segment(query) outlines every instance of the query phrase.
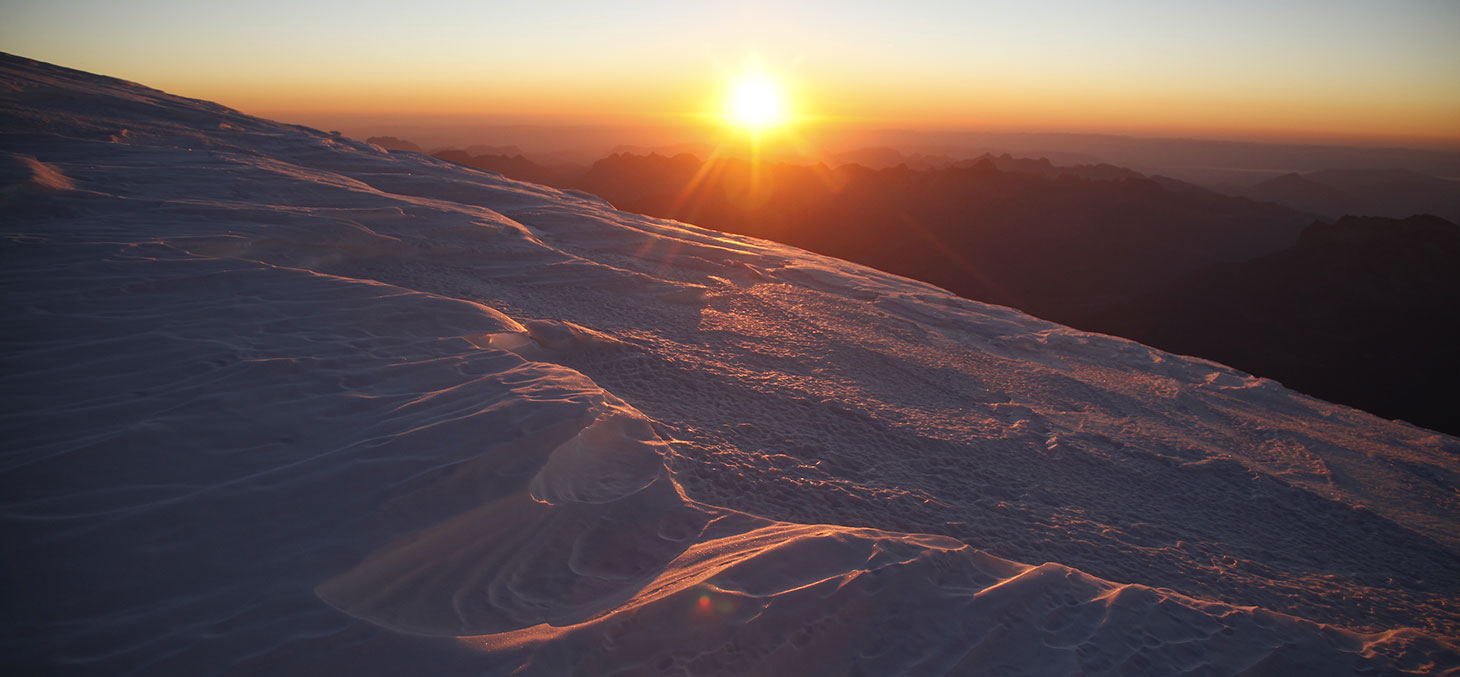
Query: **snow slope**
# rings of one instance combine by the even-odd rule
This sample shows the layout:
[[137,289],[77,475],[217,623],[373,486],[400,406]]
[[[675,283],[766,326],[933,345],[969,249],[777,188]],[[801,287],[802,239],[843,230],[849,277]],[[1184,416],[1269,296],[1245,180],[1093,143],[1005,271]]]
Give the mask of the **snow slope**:
[[1436,672],[1460,670],[1460,440],[1305,397],[1235,370],[954,297],[936,288],[783,246],[616,211],[603,202],[268,120],[122,82],[4,55],[0,60],[0,208],[4,213],[0,515],[5,546],[3,659],[10,673],[143,674],[509,674],[1087,674]]

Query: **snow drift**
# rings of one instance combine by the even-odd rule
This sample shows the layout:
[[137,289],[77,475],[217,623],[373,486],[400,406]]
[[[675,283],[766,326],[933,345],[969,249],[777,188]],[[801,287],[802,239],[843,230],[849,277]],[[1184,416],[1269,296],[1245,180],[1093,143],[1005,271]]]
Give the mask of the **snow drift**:
[[1434,672],[1460,668],[1458,440],[1312,399],[1231,369],[956,298],[936,288],[775,244],[619,212],[595,197],[535,186],[9,55],[0,62],[4,230],[1,506],[7,557],[4,657],[13,669],[102,674],[410,673],[647,674],[1086,674]]

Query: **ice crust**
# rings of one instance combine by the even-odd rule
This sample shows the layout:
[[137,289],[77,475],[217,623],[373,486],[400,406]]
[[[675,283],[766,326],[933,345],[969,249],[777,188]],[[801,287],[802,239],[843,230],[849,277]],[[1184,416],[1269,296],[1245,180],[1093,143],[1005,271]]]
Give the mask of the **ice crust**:
[[11,673],[154,674],[454,674],[1266,674],[1430,673],[1460,670],[1460,465],[1457,439],[1309,398],[1235,370],[954,297],[930,286],[775,244],[621,212],[593,196],[544,188],[67,69],[0,57],[0,207],[4,216],[0,514],[8,561],[3,661]]

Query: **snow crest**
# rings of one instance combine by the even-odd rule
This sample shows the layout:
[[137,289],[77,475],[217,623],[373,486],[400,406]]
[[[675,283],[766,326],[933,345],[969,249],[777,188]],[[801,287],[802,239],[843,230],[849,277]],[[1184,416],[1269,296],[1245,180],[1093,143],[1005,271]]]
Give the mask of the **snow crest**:
[[116,81],[8,56],[0,60],[5,161],[3,399],[0,513],[11,561],[3,661],[17,670],[107,674],[404,674],[429,664],[439,674],[1085,674],[1437,672],[1459,668],[1460,441],[1305,397],[1233,370],[954,297],[927,285],[766,242],[618,212],[594,197],[534,186]]

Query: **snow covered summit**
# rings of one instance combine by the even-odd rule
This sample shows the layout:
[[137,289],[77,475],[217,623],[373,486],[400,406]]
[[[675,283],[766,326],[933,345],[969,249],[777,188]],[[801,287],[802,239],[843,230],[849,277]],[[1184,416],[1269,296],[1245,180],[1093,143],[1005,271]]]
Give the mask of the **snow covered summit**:
[[620,212],[597,198],[525,184],[81,72],[4,55],[0,60],[0,214],[4,214],[0,504],[6,555],[3,659],[10,673],[143,674],[1089,674],[1434,672],[1460,668],[1460,440],[1309,398],[1228,368],[957,298],[926,285],[775,244]]

